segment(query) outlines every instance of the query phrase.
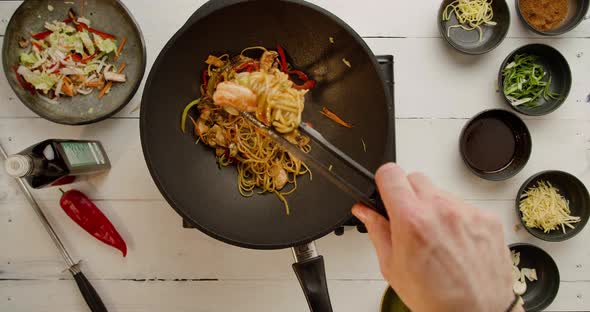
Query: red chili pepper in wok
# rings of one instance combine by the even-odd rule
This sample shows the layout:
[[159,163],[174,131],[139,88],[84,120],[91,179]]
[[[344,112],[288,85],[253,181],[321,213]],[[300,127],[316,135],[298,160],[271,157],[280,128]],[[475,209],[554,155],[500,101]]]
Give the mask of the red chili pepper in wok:
[[316,84],[316,81],[314,80],[309,80],[307,81],[301,85],[293,84],[293,88],[297,89],[298,90],[303,90],[301,89],[308,90],[314,88]]
[[289,75],[296,75],[303,83],[302,85],[298,85],[298,84],[294,82],[293,87],[298,90],[305,89],[310,89],[314,88],[316,84],[316,80],[311,80],[303,71],[297,70],[288,70],[288,68],[285,51],[281,45],[277,45],[277,51],[279,55],[279,59],[281,67],[281,70],[285,73]]
[[281,45],[277,45],[277,51],[279,55],[279,58],[281,66],[281,70],[286,73],[288,72],[288,69],[287,64],[285,51]]
[[99,240],[121,251],[125,258],[127,251],[126,243],[109,220],[91,200],[84,194],[77,190],[70,190],[62,194],[60,201],[60,205],[69,217],[90,234]]
[[243,71],[250,72],[259,70],[259,65],[258,63],[254,61],[249,61],[251,62],[246,62],[240,65],[235,67],[234,70],[237,72],[241,72]]

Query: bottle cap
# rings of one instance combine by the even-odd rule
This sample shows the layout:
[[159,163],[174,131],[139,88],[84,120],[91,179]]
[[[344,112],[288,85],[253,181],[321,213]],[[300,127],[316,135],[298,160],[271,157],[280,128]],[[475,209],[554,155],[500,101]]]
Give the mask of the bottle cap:
[[32,167],[32,162],[31,158],[26,156],[20,155],[11,155],[6,159],[5,164],[5,169],[8,175],[16,178],[20,178],[25,176],[31,171]]

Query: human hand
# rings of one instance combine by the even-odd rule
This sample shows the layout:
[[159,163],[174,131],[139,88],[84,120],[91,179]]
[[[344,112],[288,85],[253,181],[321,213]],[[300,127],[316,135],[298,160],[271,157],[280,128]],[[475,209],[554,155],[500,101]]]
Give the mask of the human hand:
[[[511,263],[509,250],[505,243],[502,225],[495,217],[454,198],[435,187],[428,178],[420,174],[406,175],[400,167],[394,164],[386,164],[376,172],[376,182],[389,216],[389,222],[377,213],[360,204],[353,206],[353,214],[364,223],[367,228],[369,237],[375,247],[383,275],[407,306],[415,312],[430,311],[479,311],[502,312],[506,311],[515,297],[512,290]],[[522,307],[518,307],[513,311],[520,311]]]

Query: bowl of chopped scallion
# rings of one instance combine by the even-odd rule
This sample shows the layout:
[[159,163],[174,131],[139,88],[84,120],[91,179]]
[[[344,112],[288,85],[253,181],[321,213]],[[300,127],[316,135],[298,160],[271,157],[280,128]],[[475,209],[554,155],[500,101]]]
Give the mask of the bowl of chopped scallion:
[[486,53],[497,47],[503,40],[506,36],[510,25],[510,12],[507,4],[505,0],[443,0],[438,13],[438,24],[441,35],[452,47],[461,52],[468,54],[476,55]]
[[525,115],[536,116],[546,115],[556,110],[564,103],[570,91],[572,82],[572,74],[567,61],[559,51],[547,45],[541,44],[529,44],[512,52],[501,65],[498,80],[499,87],[507,104],[515,110]]

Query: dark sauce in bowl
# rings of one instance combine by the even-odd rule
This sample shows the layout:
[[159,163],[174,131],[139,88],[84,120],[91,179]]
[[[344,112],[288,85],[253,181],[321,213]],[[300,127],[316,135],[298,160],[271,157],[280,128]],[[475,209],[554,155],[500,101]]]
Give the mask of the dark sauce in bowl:
[[516,150],[516,141],[514,132],[508,124],[501,120],[493,118],[482,118],[471,123],[465,130],[465,158],[470,165],[484,172],[493,172],[501,170],[506,167],[513,161]]
[[462,131],[460,141],[460,151],[465,164],[473,173],[482,178],[493,181],[502,181],[512,177],[522,170],[528,161],[532,150],[532,140],[526,124],[514,113],[499,109],[492,109],[480,113],[469,121]]

